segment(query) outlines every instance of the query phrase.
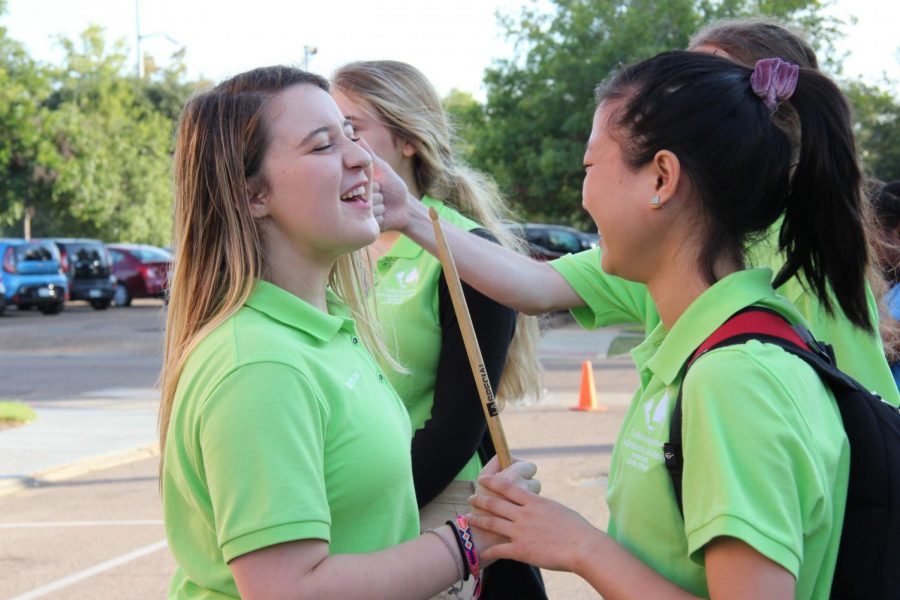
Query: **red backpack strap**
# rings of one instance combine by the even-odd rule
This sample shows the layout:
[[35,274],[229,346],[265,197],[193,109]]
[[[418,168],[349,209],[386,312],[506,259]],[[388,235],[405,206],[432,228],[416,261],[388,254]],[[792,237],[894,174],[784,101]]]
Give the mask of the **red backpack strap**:
[[732,316],[702,343],[687,362],[688,367],[701,355],[721,342],[733,337],[745,334],[763,334],[783,339],[806,350],[810,350],[808,345],[783,316],[771,310],[759,307],[748,307]]
[[[704,353],[724,342],[734,343],[767,337],[778,339],[808,352],[812,351],[810,346],[792,325],[780,314],[766,308],[750,306],[734,314],[701,344],[686,363],[685,372]],[[663,445],[664,462],[673,483],[673,490],[677,506],[683,517],[682,481],[683,469],[682,436],[682,387],[679,388],[671,420],[669,441]],[[810,335],[810,343],[817,344]]]

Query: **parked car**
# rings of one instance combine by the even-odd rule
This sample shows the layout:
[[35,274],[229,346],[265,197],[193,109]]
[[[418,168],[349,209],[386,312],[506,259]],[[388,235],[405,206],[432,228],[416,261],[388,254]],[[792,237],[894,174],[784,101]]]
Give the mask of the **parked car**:
[[172,259],[171,254],[160,248],[154,246],[138,244],[108,244],[107,248],[111,256],[113,273],[118,282],[113,302],[118,306],[130,306],[133,299],[146,297],[165,298],[168,269]]
[[0,279],[0,315],[2,315],[5,311],[7,301],[6,298],[6,293],[5,295],[6,290],[4,285]]
[[597,246],[599,235],[586,233],[571,227],[561,225],[529,223],[526,224],[511,224],[506,226],[512,231],[527,242],[531,256],[539,260],[552,260],[571,253],[577,253]]
[[19,309],[26,310],[34,306],[38,307],[44,314],[56,314],[63,310],[68,294],[67,287],[68,281],[61,271],[61,259],[57,247],[51,242],[44,240],[35,240],[11,239],[0,239],[0,256],[2,256],[2,281],[5,288],[5,299],[8,304],[15,304]]
[[116,278],[112,275],[110,257],[102,241],[91,239],[55,238],[50,240],[59,248],[62,272],[68,277],[69,300],[85,300],[95,309],[101,310],[109,307],[113,299],[116,288]]
[[599,246],[599,241],[600,237],[598,233],[579,232],[581,237],[582,246],[584,250],[588,250]]

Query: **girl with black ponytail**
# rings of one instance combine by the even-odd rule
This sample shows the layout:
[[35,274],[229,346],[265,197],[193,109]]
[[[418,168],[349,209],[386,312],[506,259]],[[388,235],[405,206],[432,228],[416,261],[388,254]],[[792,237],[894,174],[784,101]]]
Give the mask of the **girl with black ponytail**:
[[[645,286],[610,276],[601,269],[601,248],[596,248],[545,262],[492,246],[480,238],[464,235],[449,223],[444,223],[444,232],[451,247],[460,275],[464,281],[485,295],[525,314],[536,314],[568,309],[581,326],[590,329],[623,323],[641,322],[649,334],[660,322],[659,312]],[[874,390],[889,404],[900,407],[900,395],[885,359],[885,353],[894,357],[898,325],[895,320],[886,317],[878,322],[885,345],[876,333],[860,327],[841,310],[830,310],[819,301],[820,285],[805,280],[801,271],[797,276],[779,280],[776,291],[791,301],[805,317],[816,337],[832,345],[838,366],[870,390]],[[802,67],[818,70],[818,62],[814,51],[801,35],[771,20],[752,18],[717,22],[702,29],[690,41],[690,50],[718,55],[752,68],[759,59],[778,57]],[[432,229],[425,213],[416,216],[417,201],[412,198],[396,206],[387,206],[383,228],[396,228],[433,253],[435,249]],[[779,273],[788,259],[778,248],[778,227],[773,227],[767,235],[758,237],[747,249],[747,265],[772,267],[773,273]],[[888,288],[877,270],[869,268],[868,278],[871,289],[864,290],[872,322],[878,321],[879,310],[875,300]],[[798,211],[814,227],[820,198],[798,195],[803,183],[792,197],[799,200]],[[790,134],[793,151],[799,156],[800,142],[797,126],[791,123],[791,111],[786,110],[774,115]],[[841,305],[831,295],[826,302],[831,309]],[[835,240],[834,251],[843,250],[843,246]],[[868,226],[874,231],[871,217]]]
[[[625,68],[597,90],[599,103],[584,160],[583,205],[599,226],[603,271],[647,286],[662,320],[633,354],[643,381],[626,416],[613,455],[607,494],[611,517],[607,533],[597,530],[571,509],[489,477],[482,482],[498,496],[477,495],[471,503],[482,512],[472,521],[511,540],[484,552],[488,559],[507,558],[579,574],[607,598],[829,598],[844,512],[850,451],[833,394],[805,362],[773,345],[754,340],[709,351],[684,376],[684,364],[699,345],[734,313],[754,305],[774,311],[793,323],[805,324],[800,312],[772,288],[799,272],[826,311],[842,311],[859,329],[873,331],[864,288],[868,258],[862,218],[861,180],[846,99],[827,77],[776,58],[759,61],[752,69],[713,55],[673,51]],[[683,517],[678,511],[662,451],[678,390],[683,389]],[[778,244],[786,259],[779,272],[748,268],[745,250],[773,227],[779,228]]]

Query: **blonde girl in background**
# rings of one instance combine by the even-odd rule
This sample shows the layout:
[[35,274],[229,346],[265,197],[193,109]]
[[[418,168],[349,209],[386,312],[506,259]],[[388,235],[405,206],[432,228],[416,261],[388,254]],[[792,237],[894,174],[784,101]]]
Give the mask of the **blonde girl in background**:
[[[376,259],[374,306],[392,354],[408,371],[387,370],[386,374],[408,409],[414,431],[411,449],[414,482],[423,531],[469,510],[465,500],[474,492],[474,481],[481,467],[494,455],[478,393],[439,261],[410,239],[395,232],[384,232],[370,249]],[[521,250],[520,244],[502,224],[511,217],[493,180],[466,167],[452,151],[452,130],[435,89],[423,74],[410,64],[394,61],[363,61],[343,65],[332,77],[332,95],[357,134],[402,177],[412,195],[425,207],[433,207],[445,221],[513,250]],[[464,284],[464,291],[490,380],[500,400],[537,396],[540,390],[539,369],[535,351],[537,332],[535,318],[522,316]],[[483,597],[544,598],[539,571],[506,560],[486,571]],[[465,598],[470,589],[458,593]]]

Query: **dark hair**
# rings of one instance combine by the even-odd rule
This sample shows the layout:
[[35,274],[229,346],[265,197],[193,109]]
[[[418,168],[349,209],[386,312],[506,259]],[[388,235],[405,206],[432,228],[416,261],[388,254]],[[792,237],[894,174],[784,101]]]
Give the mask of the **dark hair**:
[[758,17],[718,21],[705,27],[690,38],[689,47],[694,48],[701,45],[711,45],[722,49],[734,60],[751,67],[760,59],[778,57],[803,67],[818,70],[819,66],[815,52],[802,35],[789,29],[773,20]]
[[[900,180],[885,184],[875,181],[871,183],[868,195],[874,218],[874,226],[878,231],[878,235],[874,236],[877,247],[878,265],[887,283],[891,286],[896,286],[900,280],[900,266],[897,262],[898,248],[896,232],[900,226]],[[900,341],[900,330],[895,337]],[[896,351],[900,355],[900,347]]]
[[[669,150],[677,156],[700,201],[700,209],[706,220],[700,266],[709,283],[715,283],[714,264],[724,255],[742,262],[746,245],[760,239],[783,214],[778,243],[787,260],[772,283],[776,288],[800,272],[827,312],[834,312],[829,288],[846,316],[861,328],[872,330],[865,294],[865,271],[869,259],[863,225],[860,170],[858,165],[848,102],[832,81],[815,70],[801,69],[797,88],[791,99],[782,103],[772,115],[750,87],[751,69],[718,56],[689,52],[668,52],[623,69],[596,90],[598,101],[621,101],[609,119],[629,167],[636,169],[650,162],[659,150]],[[797,122],[803,125],[798,159],[792,161],[791,136]]]
[[900,223],[900,180],[896,180],[882,185],[878,191],[871,195],[872,205],[874,209],[876,217],[880,226],[885,229],[895,229]]

